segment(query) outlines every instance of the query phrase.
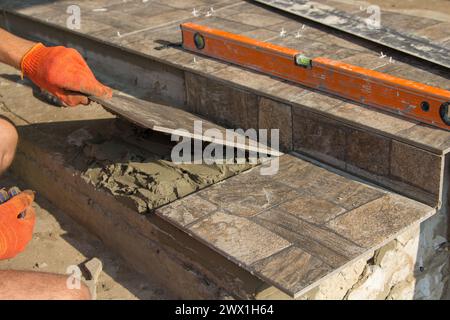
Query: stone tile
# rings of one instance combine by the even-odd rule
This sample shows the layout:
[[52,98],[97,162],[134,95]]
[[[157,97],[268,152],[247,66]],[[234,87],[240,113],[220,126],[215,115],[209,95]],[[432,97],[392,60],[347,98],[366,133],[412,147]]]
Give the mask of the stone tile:
[[203,74],[207,75],[215,72],[221,69],[226,68],[229,64],[222,62],[218,60],[212,59],[194,54],[189,52],[177,50],[175,53],[169,55],[165,55],[165,59],[166,59],[172,63],[178,65],[182,68],[187,68],[190,70],[194,70],[198,71]]
[[249,37],[257,40],[264,41],[265,41],[272,38],[277,36],[278,34],[277,32],[265,29],[266,28],[259,28],[261,29],[257,29],[241,33],[241,35]]
[[382,22],[383,26],[394,29],[394,30],[410,34],[414,31],[423,29],[439,23],[439,21],[422,17],[412,16],[414,15],[401,14],[397,12],[389,12],[383,11],[382,16]]
[[[181,9],[191,10],[195,7],[205,6],[209,6],[213,5],[215,6],[219,3],[224,1],[214,0],[188,0],[190,1],[182,0],[158,0],[155,2],[160,3],[174,8]],[[235,2],[240,2],[238,1],[229,1],[230,3]]]
[[266,27],[282,23],[286,21],[286,18],[283,18],[272,15],[255,13],[256,12],[241,12],[237,14],[227,17],[227,19],[235,21],[240,22],[257,27]]
[[297,21],[294,19],[290,19],[287,21],[279,24],[266,27],[268,29],[279,33],[283,30],[286,32],[284,37],[279,36],[279,39],[290,38],[298,43],[300,42],[294,37],[299,31],[302,39],[306,38],[311,40],[315,39],[319,39],[321,37],[325,36],[327,33],[323,31],[316,28],[311,27],[307,24],[302,23],[304,22]]
[[327,200],[319,198],[315,196],[311,195],[303,195],[305,196],[298,197],[292,200],[285,202],[278,207],[279,209],[287,212],[294,216],[305,220],[312,223],[318,224],[322,224],[335,217],[347,211],[343,208]]
[[329,43],[318,41],[315,38],[314,41],[308,37],[295,38],[295,34],[284,37],[280,37],[272,40],[269,42],[279,45],[300,51],[307,56],[312,58],[324,56],[330,59],[341,60],[361,52],[356,50],[345,47],[341,47],[337,45],[330,46]]
[[300,194],[304,195],[313,196],[318,199],[326,200],[348,210],[350,210],[381,197],[385,195],[384,191],[364,184],[347,177],[342,176],[319,167],[297,158],[290,155],[284,155],[280,161],[279,173],[273,176],[273,180],[286,184],[291,187],[296,189]]
[[304,94],[299,96],[298,99],[295,99],[296,104],[315,110],[322,111],[328,111],[344,103],[344,100],[336,96],[331,95],[316,91],[312,91],[307,89]]
[[272,232],[245,218],[235,216],[219,211],[207,217],[193,225],[189,229],[194,235],[200,238],[214,248],[240,264],[249,265],[257,261],[270,256],[289,246],[289,242]]
[[186,227],[186,226],[211,213],[217,209],[217,206],[203,199],[197,195],[193,194],[171,203],[165,206],[160,208],[155,211],[158,215],[171,222],[182,227]]
[[450,90],[450,80],[445,72],[437,68],[433,69],[422,69],[403,62],[396,61],[391,67],[387,73],[396,77],[402,78],[423,83],[427,85],[436,87],[441,88],[446,90]]
[[366,68],[367,69],[375,70],[376,69],[382,65],[386,64],[386,60],[380,59],[380,53],[370,52],[368,53],[359,53],[350,57],[343,59],[342,61],[346,63]]
[[[152,29],[121,37],[115,42],[130,47],[133,45],[135,50],[145,46],[141,45],[141,43],[149,43],[155,47],[163,45],[164,43],[181,44],[182,40],[181,31],[179,25],[171,25],[163,27],[160,28]],[[182,52],[182,48],[175,48],[178,52]]]
[[277,287],[293,296],[295,296],[307,287],[330,272],[333,271],[331,267],[322,261],[299,248],[292,246],[277,253],[256,263],[253,267],[262,277],[269,279]]
[[313,256],[318,257],[328,264],[336,268],[341,266],[350,260],[363,253],[365,249],[349,240],[343,236],[325,227],[317,226],[283,211],[278,208],[274,208],[266,211],[252,218],[257,223],[274,232]]
[[260,73],[249,68],[241,67],[236,65],[230,64],[229,66],[218,71],[214,73],[214,76],[220,78],[221,80],[225,80],[229,81],[233,83],[233,85],[237,84],[247,88],[259,91],[265,92],[267,88],[279,82],[280,78],[270,76]]
[[132,2],[121,3],[109,5],[103,8],[108,9],[103,13],[118,11],[135,16],[139,17],[143,17],[152,18],[152,19],[149,19],[149,22],[154,23],[152,22],[154,16],[160,15],[171,11],[175,11],[175,9],[171,7],[151,1],[144,2],[142,1],[130,1]]
[[348,122],[358,123],[356,125],[378,130],[384,133],[388,133],[394,135],[399,132],[415,126],[417,122],[386,113],[386,112],[378,110],[374,108],[363,106],[353,103],[344,103],[330,110],[329,113]]
[[[278,81],[274,82],[273,85],[266,89],[264,92],[275,98],[278,98],[288,103],[299,102],[305,96],[312,92],[311,91],[300,85],[290,81],[278,79]],[[304,99],[308,100],[308,96]]]
[[348,133],[348,128],[337,122],[328,118],[306,111],[299,107],[293,106],[293,150],[305,153],[320,160],[328,162],[340,167],[344,167],[346,142],[346,138]]
[[[292,150],[292,123],[291,106],[269,99],[262,97],[259,100],[259,129],[279,129],[279,143],[281,150],[286,151]],[[268,137],[270,137],[270,133],[268,133]]]
[[258,27],[246,24],[242,22],[233,21],[215,16],[210,17],[203,17],[192,19],[192,22],[212,28],[223,30],[232,33],[240,34],[246,32],[257,29]]
[[391,162],[390,174],[394,177],[409,184],[416,186],[425,191],[438,195],[440,191],[443,171],[443,160],[442,156],[439,156],[400,142],[392,141]]
[[224,209],[238,216],[249,217],[257,214],[266,209],[270,208],[287,200],[298,197],[298,193],[288,186],[275,182],[271,182],[268,177],[265,182],[259,178],[259,170],[253,170],[241,178],[241,175],[227,180],[222,183],[217,184],[200,192],[201,197],[217,205],[220,209]]
[[342,235],[363,247],[372,247],[379,246],[393,237],[406,228],[427,218],[433,214],[436,210],[425,205],[394,194],[390,194],[385,196],[346,213],[327,223],[327,227]]
[[397,133],[397,136],[406,139],[411,142],[417,145],[420,145],[420,147],[431,151],[435,153],[441,154],[446,153],[450,151],[450,132],[443,130],[431,127],[427,125],[422,124],[418,124],[412,127],[401,131]]
[[257,96],[251,93],[229,87],[217,81],[190,73],[186,73],[186,81],[188,106],[192,107],[193,111],[209,119],[229,127],[230,128],[241,128],[245,129],[252,128],[257,128],[258,119],[257,115],[258,111]]
[[415,35],[424,37],[431,41],[439,43],[439,42],[447,40],[450,40],[450,35],[447,30],[450,30],[450,22],[440,22],[442,23],[435,24],[431,26],[415,31]]
[[384,137],[363,131],[357,130],[350,130],[347,136],[347,143],[345,160],[348,164],[375,174],[381,176],[385,176],[389,175],[390,155],[390,149],[391,139],[384,138]]

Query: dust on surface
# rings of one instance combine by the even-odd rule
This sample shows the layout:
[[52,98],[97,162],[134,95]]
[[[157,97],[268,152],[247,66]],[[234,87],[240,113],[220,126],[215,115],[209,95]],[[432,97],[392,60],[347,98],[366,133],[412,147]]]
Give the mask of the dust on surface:
[[[215,183],[237,174],[250,168],[251,164],[247,162],[243,164],[176,164],[171,161],[171,151],[174,143],[169,135],[139,128],[122,120],[117,120],[111,134],[104,136],[86,134],[82,129],[68,137],[77,142],[82,149],[76,161],[85,167],[83,178],[90,183],[99,188],[108,190],[122,202],[135,207],[139,213],[145,213]],[[77,135],[84,137],[81,142],[76,139]]]

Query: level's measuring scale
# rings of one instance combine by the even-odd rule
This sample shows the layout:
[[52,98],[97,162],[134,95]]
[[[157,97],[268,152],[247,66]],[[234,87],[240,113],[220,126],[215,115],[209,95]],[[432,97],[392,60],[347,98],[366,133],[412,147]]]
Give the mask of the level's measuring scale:
[[184,49],[229,62],[326,92],[364,104],[379,108],[425,123],[450,131],[450,91],[430,86],[417,82],[396,77],[386,74],[322,57],[310,58],[296,50],[256,40],[243,36],[191,23],[181,24]]

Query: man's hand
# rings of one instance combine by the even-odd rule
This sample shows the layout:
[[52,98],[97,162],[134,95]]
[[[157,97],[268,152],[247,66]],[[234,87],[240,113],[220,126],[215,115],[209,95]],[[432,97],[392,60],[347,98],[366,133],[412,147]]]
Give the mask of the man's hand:
[[108,87],[103,85],[97,80],[87,64],[79,52],[73,49],[60,46],[54,47],[47,47],[40,43],[38,43],[29,50],[24,56],[21,61],[21,67],[23,74],[31,79],[36,85],[54,95],[62,101],[66,106],[73,106],[90,103],[87,96],[94,96],[102,98],[110,98],[112,95],[112,90]]
[[26,246],[31,239],[35,222],[35,213],[31,205],[34,199],[34,193],[31,191],[23,191],[6,202],[0,205],[0,260],[12,258],[24,250]]

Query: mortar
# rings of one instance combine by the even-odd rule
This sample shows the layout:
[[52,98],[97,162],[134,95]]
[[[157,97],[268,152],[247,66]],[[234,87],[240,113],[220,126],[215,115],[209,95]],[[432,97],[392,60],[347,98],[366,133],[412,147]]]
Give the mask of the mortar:
[[83,178],[97,188],[105,190],[111,193],[122,202],[132,206],[140,213],[147,213],[170,202],[244,171],[252,167],[248,160],[243,164],[175,164],[170,160],[171,149],[175,144],[169,135],[137,127],[123,120],[117,119],[111,132],[89,132],[78,144],[80,151],[76,157],[76,162],[83,167]]

